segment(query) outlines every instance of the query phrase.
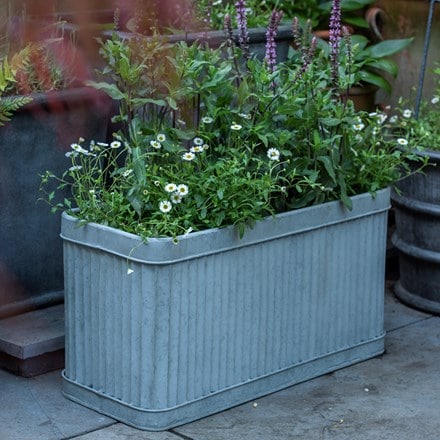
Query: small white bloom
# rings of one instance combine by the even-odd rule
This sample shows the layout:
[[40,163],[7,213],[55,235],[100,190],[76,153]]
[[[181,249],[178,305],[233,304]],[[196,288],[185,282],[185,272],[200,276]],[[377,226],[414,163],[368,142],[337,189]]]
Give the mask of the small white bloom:
[[155,186],[160,186],[160,181],[157,180],[153,182]]
[[202,144],[204,145],[202,146],[205,151],[209,149],[209,145],[205,143],[206,144]]
[[127,275],[132,275],[130,274],[134,273],[134,270],[130,268],[128,268],[127,271]]
[[77,157],[78,155],[78,153],[74,151],[69,151],[65,153],[65,156],[69,158],[72,157]]
[[168,213],[172,208],[172,206],[170,202],[165,200],[160,202],[159,207],[160,211],[164,213]]
[[200,153],[204,151],[204,150],[203,146],[197,145],[196,145],[190,148],[190,150],[191,152],[196,153]]
[[166,135],[162,133],[158,134],[156,138],[158,140],[156,141],[163,142],[166,140]]
[[398,116],[396,115],[394,115],[390,117],[389,121],[391,124],[395,124],[398,120]]
[[114,141],[110,143],[110,147],[114,149],[120,148],[122,144],[121,143],[120,141]]
[[434,104],[436,104],[440,102],[440,98],[439,96],[435,96],[431,99],[431,103]]
[[82,166],[78,165],[75,165],[71,167],[70,166],[69,171],[78,171],[82,169]]
[[155,148],[156,149],[160,149],[162,146],[160,142],[156,140],[151,140],[150,143],[151,147]]
[[89,155],[89,152],[80,145],[76,143],[72,144],[71,143],[71,147],[75,152],[80,153],[85,155]]
[[171,195],[171,201],[173,204],[177,204],[181,203],[182,199],[182,196],[178,193],[177,192]]
[[177,185],[173,183],[169,183],[165,185],[165,191],[169,193],[172,193],[176,191],[177,189]]
[[362,123],[357,123],[353,125],[353,129],[356,131],[362,131],[365,127],[366,126]]
[[193,139],[193,140],[194,145],[201,146],[199,145],[203,145],[204,141],[199,137],[197,137]]
[[108,147],[108,143],[101,142],[97,142],[97,145],[103,147]]
[[233,123],[235,124],[233,124],[229,127],[233,130],[238,131],[242,129],[242,126],[239,124]]
[[90,189],[89,192],[89,194],[94,195],[95,194],[95,190],[94,189]]
[[402,138],[398,138],[397,141],[398,144],[404,146],[408,145],[408,141],[406,139]]
[[387,120],[388,116],[384,113],[380,113],[379,115],[378,113],[378,119],[380,123],[381,124],[382,124]]
[[375,135],[379,134],[380,131],[378,127],[373,127],[372,132],[373,135]]
[[202,123],[207,124],[209,124],[213,122],[213,118],[208,116],[206,116],[201,119]]
[[190,235],[189,234],[194,230],[192,229],[194,228],[190,227],[185,231],[184,236]]
[[238,115],[243,118],[245,119],[249,119],[248,120],[252,118],[253,117],[249,114],[243,113],[239,113]]
[[269,159],[274,161],[278,161],[280,157],[280,153],[278,149],[275,148],[271,148],[267,150],[267,155]]
[[191,152],[187,152],[182,155],[182,159],[186,161],[191,161],[195,158],[195,154]]
[[184,184],[181,184],[177,186],[176,192],[182,197],[187,195],[189,191],[189,190],[188,186]]
[[402,112],[402,116],[406,118],[410,118],[412,115],[412,110],[408,109],[406,109]]
[[280,189],[281,192],[285,194],[287,193],[287,188],[284,186],[283,185]]
[[133,170],[132,169],[128,169],[126,170],[121,174],[125,177],[127,177],[133,173]]

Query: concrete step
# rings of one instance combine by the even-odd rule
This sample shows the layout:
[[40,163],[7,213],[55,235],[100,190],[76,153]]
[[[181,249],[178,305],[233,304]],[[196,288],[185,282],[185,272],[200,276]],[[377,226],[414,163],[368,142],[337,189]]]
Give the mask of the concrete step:
[[64,367],[64,338],[65,334],[64,323],[64,304],[53,306],[25,313],[0,320],[0,366],[21,376],[31,377]]

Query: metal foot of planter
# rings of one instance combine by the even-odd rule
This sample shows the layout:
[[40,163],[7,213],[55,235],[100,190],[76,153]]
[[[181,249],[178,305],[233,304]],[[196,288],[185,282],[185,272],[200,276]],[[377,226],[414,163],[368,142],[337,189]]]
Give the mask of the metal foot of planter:
[[[240,240],[234,228],[198,232],[182,238],[176,246],[170,239],[153,239],[141,245],[139,237],[93,223],[79,229],[74,218],[63,214],[62,233],[64,244],[66,306],[66,368],[63,374],[65,395],[73,400],[138,428],[148,430],[165,430],[215,413],[275,391],[380,354],[384,348],[383,307],[387,212],[389,205],[389,191],[381,191],[374,200],[369,194],[353,197],[354,209],[348,212],[338,201],[279,215],[260,222]],[[133,272],[127,275],[128,266]]]

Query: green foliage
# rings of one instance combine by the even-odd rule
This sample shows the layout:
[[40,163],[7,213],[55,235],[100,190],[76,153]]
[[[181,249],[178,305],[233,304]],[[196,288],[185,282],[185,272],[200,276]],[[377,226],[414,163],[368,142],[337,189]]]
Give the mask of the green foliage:
[[418,117],[416,117],[415,110],[409,102],[400,98],[398,106],[389,120],[389,130],[402,148],[417,149],[440,150],[440,67],[433,69],[436,76],[436,85],[434,93],[430,98],[422,101],[421,104]]
[[[367,191],[374,192],[396,181],[405,170],[407,155],[401,152],[394,142],[388,143],[383,139],[384,115],[356,113],[351,103],[333,94],[329,72],[322,68],[325,56],[322,51],[313,59],[307,43],[295,51],[292,58],[271,72],[265,62],[254,58],[244,61],[242,52],[229,41],[215,49],[196,43],[190,46],[184,42],[171,45],[154,36],[150,38],[138,36],[125,41],[115,35],[102,45],[101,53],[106,63],[102,78],[93,85],[107,93],[119,102],[119,112],[113,119],[122,126],[111,145],[93,143],[87,148],[78,143],[73,145],[70,155],[71,166],[61,178],[48,173],[42,178],[48,202],[56,209],[79,209],[72,212],[84,222],[91,221],[112,226],[144,237],[177,236],[196,230],[236,225],[241,234],[256,221],[269,215],[333,200],[341,200],[347,208],[351,207],[350,196]],[[71,188],[72,200],[56,201],[54,182]]]
[[[413,38],[386,40],[372,45],[366,36],[358,35],[351,35],[347,46],[347,40],[342,40],[341,44],[340,59],[340,66],[347,66],[341,71],[341,75],[351,77],[346,80],[355,84],[364,83],[372,84],[380,88],[384,89],[387,93],[391,93],[391,85],[386,76],[387,74],[396,79],[398,72],[397,64],[392,59],[387,58],[402,51],[412,43]],[[326,54],[329,54],[330,48],[327,42],[321,41],[320,46]]]

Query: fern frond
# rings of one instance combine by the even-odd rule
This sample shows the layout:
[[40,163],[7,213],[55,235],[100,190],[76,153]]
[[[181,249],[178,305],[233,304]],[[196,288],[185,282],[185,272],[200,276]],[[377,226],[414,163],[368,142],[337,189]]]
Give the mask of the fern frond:
[[10,120],[14,112],[21,108],[23,106],[31,102],[33,98],[25,96],[14,96],[12,97],[4,97],[0,99],[0,126],[4,125],[4,123]]

